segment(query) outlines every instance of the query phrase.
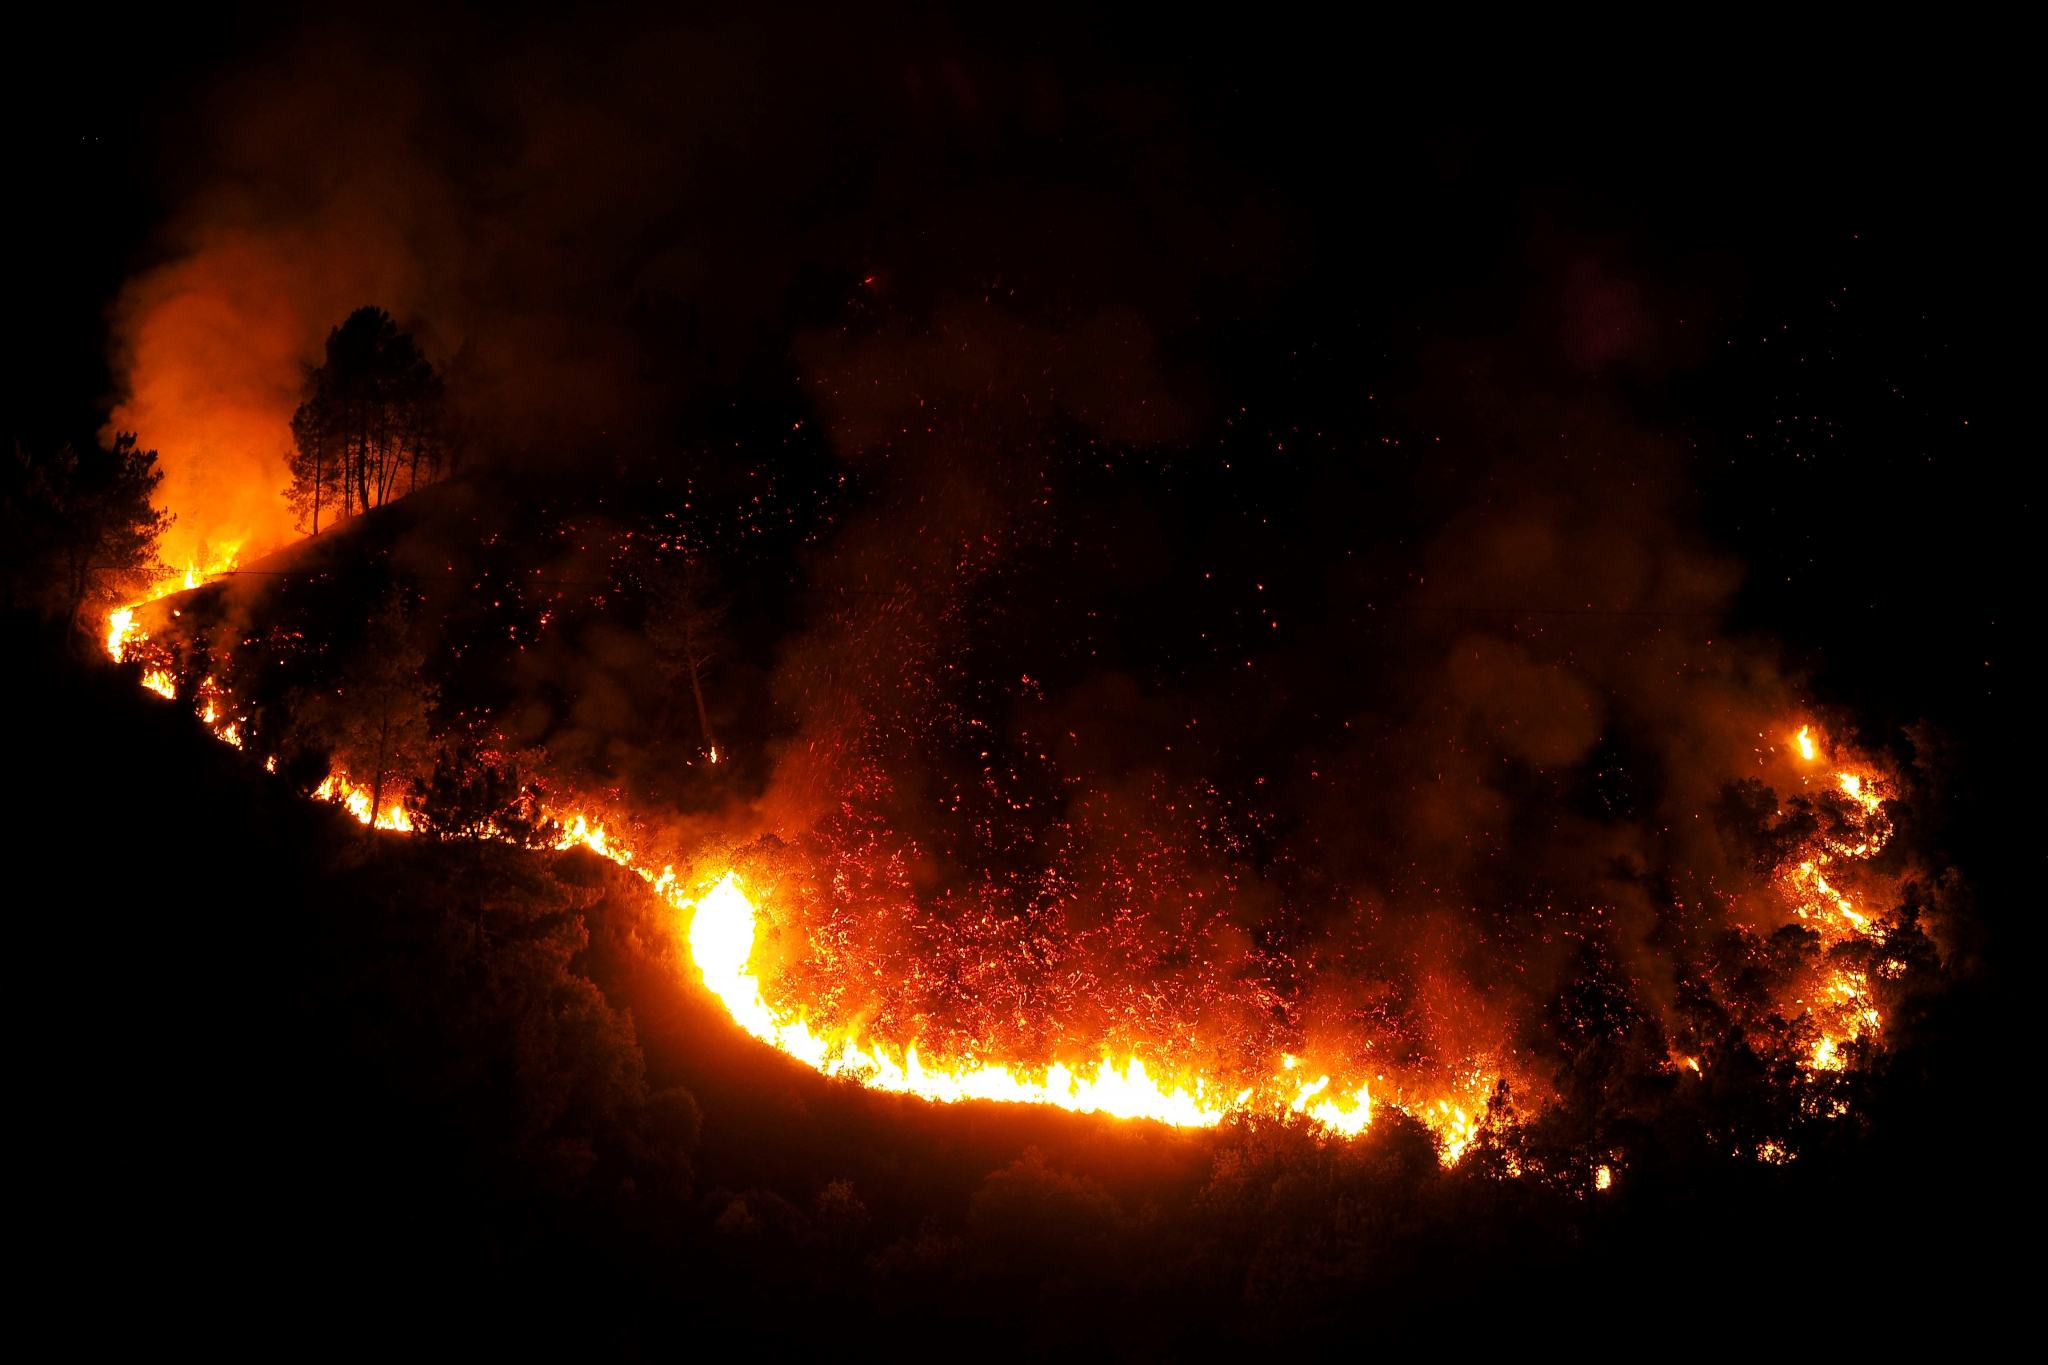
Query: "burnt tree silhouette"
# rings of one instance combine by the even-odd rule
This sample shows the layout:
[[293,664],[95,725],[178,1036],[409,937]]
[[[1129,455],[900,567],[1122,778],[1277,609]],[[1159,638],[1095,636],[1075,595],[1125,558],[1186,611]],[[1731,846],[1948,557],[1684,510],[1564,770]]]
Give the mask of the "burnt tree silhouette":
[[443,476],[449,463],[442,421],[443,383],[408,334],[399,333],[391,317],[376,307],[356,309],[327,339],[325,364],[307,371],[303,400],[291,420],[295,446],[288,462],[294,479],[286,494],[302,525],[317,535],[324,511],[333,521],[366,511]]
[[723,642],[721,630],[726,604],[716,596],[713,572],[699,554],[677,546],[656,553],[642,571],[649,598],[646,633],[665,674],[673,681],[687,676],[705,750],[714,763],[719,760],[718,745],[704,697],[703,678],[717,658]]

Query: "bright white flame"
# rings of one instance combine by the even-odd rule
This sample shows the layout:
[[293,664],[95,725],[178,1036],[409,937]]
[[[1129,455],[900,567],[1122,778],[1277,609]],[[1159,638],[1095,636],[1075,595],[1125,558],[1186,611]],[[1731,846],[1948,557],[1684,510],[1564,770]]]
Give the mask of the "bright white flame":
[[1041,1079],[1015,1073],[1003,1065],[982,1065],[946,1072],[927,1070],[913,1045],[899,1061],[878,1048],[866,1050],[851,1039],[836,1044],[812,1031],[806,1021],[779,1022],[761,996],[758,979],[748,970],[755,939],[755,910],[731,872],[694,903],[681,895],[670,869],[653,883],[678,909],[691,914],[688,942],[705,984],[747,1032],[827,1074],[853,1077],[871,1088],[945,1101],[976,1099],[1048,1104],[1080,1112],[1105,1112],[1119,1117],[1155,1119],[1179,1126],[1214,1126],[1234,1107],[1205,1096],[1205,1086],[1166,1088],[1149,1075],[1142,1059],[1134,1057],[1121,1067],[1109,1059],[1100,1060],[1091,1076],[1055,1062]]
[[131,605],[110,613],[106,643],[107,652],[115,662],[123,662],[128,640],[140,632],[135,617],[135,609]]

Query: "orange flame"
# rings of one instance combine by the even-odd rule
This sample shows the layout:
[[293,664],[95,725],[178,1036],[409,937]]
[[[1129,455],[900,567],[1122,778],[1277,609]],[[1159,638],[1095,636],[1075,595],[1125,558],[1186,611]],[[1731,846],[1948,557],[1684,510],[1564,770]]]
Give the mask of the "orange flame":
[[[898,1057],[878,1043],[821,1035],[802,1018],[780,1018],[765,1000],[752,964],[760,911],[730,869],[691,895],[671,865],[656,875],[600,824],[581,814],[556,814],[562,829],[556,848],[584,847],[640,876],[686,921],[689,952],[704,984],[745,1032],[827,1075],[850,1078],[869,1088],[947,1103],[974,1099],[1050,1105],[1071,1111],[1150,1119],[1181,1127],[1209,1127],[1254,1108],[1306,1116],[1334,1136],[1353,1137],[1369,1128],[1374,1112],[1369,1085],[1337,1086],[1326,1072],[1309,1081],[1290,1076],[1302,1059],[1283,1054],[1268,1083],[1229,1094],[1203,1077],[1174,1081],[1154,1075],[1140,1056],[1103,1056],[1071,1066],[1061,1061],[1029,1073],[992,1060],[945,1068],[928,1064],[911,1044]],[[1875,927],[1819,870],[1837,856],[1866,857],[1889,836],[1877,782],[1870,774],[1836,772],[1835,787],[1861,811],[1856,843],[1823,849],[1781,877],[1781,890],[1801,918],[1816,922],[1830,942],[1870,935]],[[1831,977],[1821,1011],[1822,1035],[1804,1064],[1817,1072],[1846,1069],[1845,1043],[1875,1034],[1883,1025],[1864,975],[1844,970]],[[1455,1164],[1479,1136],[1481,1106],[1441,1099],[1395,1103],[1436,1132],[1444,1164]],[[411,815],[398,800],[373,813],[370,790],[336,771],[313,794],[345,806],[360,823],[395,832],[411,832]],[[224,716],[212,678],[201,684],[202,718],[222,741],[241,747],[238,724]],[[117,660],[139,633],[131,607],[110,616],[106,648]],[[143,686],[168,698],[176,696],[169,674],[155,668],[144,675]],[[1809,726],[1796,734],[1801,754],[1810,758],[1818,751]],[[1596,1190],[1612,1184],[1610,1167],[1595,1169]],[[1489,1088],[1483,1073],[1473,1073],[1474,1094]],[[1681,1064],[1700,1074],[1701,1060],[1684,1056]],[[1780,1159],[1766,1143],[1759,1160]]]
[[109,614],[106,641],[106,650],[115,663],[123,662],[128,642],[141,632],[135,617],[135,607],[130,606],[119,609]]
[[[371,824],[372,793],[370,788],[352,783],[344,774],[330,773],[313,794],[313,798],[342,804],[358,822],[367,825]],[[375,826],[379,829],[410,833],[413,828],[411,816],[401,801],[393,800],[376,813]]]
[[[1855,806],[1848,838],[1829,837],[1806,859],[1780,873],[1778,890],[1800,920],[1820,933],[1824,947],[1874,936],[1882,930],[1872,914],[1857,907],[1854,897],[1831,882],[1823,869],[1841,859],[1866,859],[1880,851],[1891,834],[1880,781],[1874,774],[1843,770],[1832,773],[1832,786]],[[1830,975],[1821,998],[1807,1002],[1821,1035],[1802,1063],[1813,1071],[1842,1071],[1850,1064],[1842,1049],[1856,1040],[1876,1037],[1884,1022],[1874,1003],[1867,976],[1839,968]],[[1821,750],[1810,726],[1802,726],[1795,737],[1802,756],[1810,760]]]

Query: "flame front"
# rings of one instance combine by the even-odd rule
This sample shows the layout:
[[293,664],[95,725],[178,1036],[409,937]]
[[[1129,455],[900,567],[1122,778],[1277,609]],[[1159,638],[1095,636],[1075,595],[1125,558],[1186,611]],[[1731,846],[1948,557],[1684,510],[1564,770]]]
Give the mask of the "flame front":
[[[1190,1127],[1212,1127],[1234,1114],[1253,1111],[1304,1116],[1334,1136],[1355,1136],[1371,1126],[1374,1097],[1365,1079],[1302,1069],[1302,1059],[1283,1054],[1269,1076],[1249,1086],[1225,1085],[1213,1077],[1154,1074],[1159,1065],[1134,1054],[1059,1060],[1038,1071],[971,1057],[948,1066],[929,1062],[913,1044],[897,1049],[849,1030],[821,1031],[799,1013],[778,1012],[767,1000],[753,962],[762,912],[735,869],[686,885],[671,866],[655,874],[600,823],[580,814],[556,811],[560,848],[583,847],[637,874],[675,911],[701,981],[746,1033],[827,1075],[852,1079],[869,1088],[942,1102],[977,1100],[1038,1104]],[[1867,859],[1881,848],[1890,834],[1879,777],[1845,766],[1810,777],[1845,805],[1846,818],[1776,875],[1782,901],[1830,947],[1882,932],[1874,917],[1827,874],[1837,862]],[[1800,1061],[1811,1074],[1841,1071],[1852,1065],[1851,1044],[1875,1037],[1883,1025],[1867,975],[1844,966],[1833,969],[1808,1005],[1820,1035]],[[1453,1164],[1480,1138],[1490,1075],[1476,1068],[1442,1095],[1395,1091],[1389,1100],[1436,1132],[1444,1164]],[[359,823],[399,833],[413,830],[411,814],[397,796],[373,811],[371,790],[336,770],[313,795],[345,807]],[[192,700],[199,717],[223,742],[242,747],[242,719],[233,697],[210,675],[201,681]],[[105,648],[117,660],[147,638],[131,606],[109,616]],[[1792,742],[1803,761],[1818,761],[1824,745],[1811,726],[1801,726]],[[144,672],[142,686],[174,700],[179,688],[169,672],[157,666]],[[1673,1065],[1702,1073],[1700,1059],[1674,1054]],[[1607,1189],[1613,1174],[1605,1165],[1596,1171],[1595,1188]],[[1759,1160],[1777,1159],[1759,1148]]]
[[[755,939],[757,912],[734,873],[728,871],[706,894],[692,902],[678,891],[671,871],[651,880],[670,903],[690,917],[688,943],[705,985],[748,1033],[824,1073],[856,1079],[870,1088],[946,1102],[974,1099],[1045,1104],[1080,1112],[1102,1112],[1125,1118],[1151,1118],[1179,1126],[1214,1126],[1235,1107],[1207,1094],[1206,1084],[1170,1088],[1149,1074],[1142,1059],[1098,1060],[1091,1075],[1055,1062],[1041,1078],[1018,1074],[1002,1064],[987,1064],[948,1071],[927,1068],[913,1045],[898,1061],[878,1046],[866,1050],[851,1038],[836,1042],[814,1034],[804,1021],[779,1022],[765,1002],[750,964]],[[1358,1128],[1363,1129],[1366,1108],[1360,1091]]]
[[[314,798],[342,805],[360,824],[372,824],[372,792],[370,788],[352,783],[344,774],[330,773],[313,793]],[[376,812],[375,828],[408,833],[414,829],[410,814],[400,800],[395,799],[384,804],[382,809]]]

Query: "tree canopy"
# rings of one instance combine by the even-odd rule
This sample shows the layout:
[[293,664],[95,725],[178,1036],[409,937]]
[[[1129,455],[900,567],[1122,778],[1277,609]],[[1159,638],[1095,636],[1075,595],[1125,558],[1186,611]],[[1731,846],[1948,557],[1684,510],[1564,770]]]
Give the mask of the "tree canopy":
[[49,456],[35,456],[17,445],[10,459],[0,460],[0,577],[9,611],[29,611],[63,623],[73,632],[84,621],[143,595],[167,571],[157,555],[157,543],[172,517],[153,508],[150,499],[161,479],[156,452],[139,450],[135,434],[121,433],[110,446],[94,446],[80,453],[67,443]]
[[295,445],[289,460],[293,481],[285,493],[303,527],[317,534],[324,518],[330,523],[366,511],[442,477],[449,463],[442,423],[442,380],[414,343],[382,309],[364,306],[351,314],[327,339],[324,364],[308,370],[302,400],[291,421]]

